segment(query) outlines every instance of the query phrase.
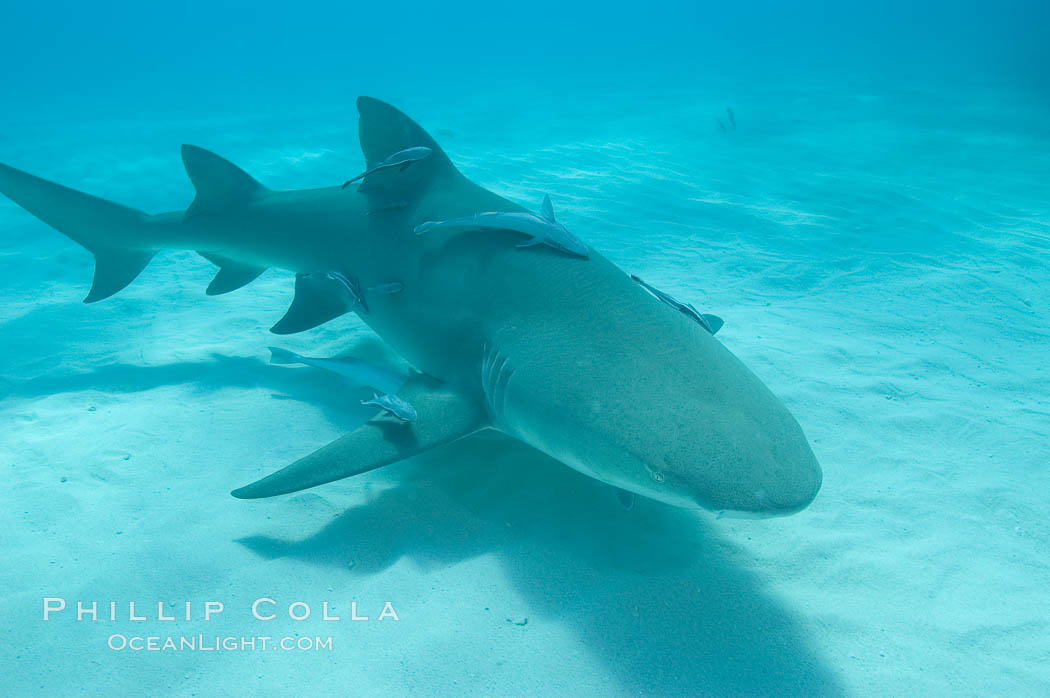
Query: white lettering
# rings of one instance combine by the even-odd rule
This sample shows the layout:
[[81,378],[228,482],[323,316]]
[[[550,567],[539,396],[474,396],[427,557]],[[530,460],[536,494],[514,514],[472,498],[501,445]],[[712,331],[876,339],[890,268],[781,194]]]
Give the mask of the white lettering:
[[390,601],[385,602],[385,603],[382,611],[377,620],[382,620],[389,617],[396,621],[400,620]]
[[[289,604],[288,613],[289,617],[297,621],[301,621],[309,618],[311,611],[310,607],[306,603],[299,601]],[[300,607],[304,610],[301,615],[297,615],[293,610]]]
[[270,598],[263,597],[258,599],[253,602],[251,610],[254,617],[259,620],[264,621],[272,620],[276,618],[276,614],[272,613],[267,616],[260,615],[258,609],[261,604],[266,603],[273,605],[276,605],[276,601]]
[[58,612],[64,610],[66,606],[66,602],[64,598],[48,597],[43,598],[44,607],[43,612],[43,620],[48,621],[51,612]]
[[97,602],[91,601],[90,608],[86,608],[82,601],[77,601],[77,621],[82,621],[83,617],[90,614],[92,622],[97,620]]
[[205,602],[205,622],[210,621],[211,615],[223,612],[224,608],[224,604],[221,602],[213,601]]
[[330,615],[330,610],[329,605],[326,600],[322,605],[323,613],[322,621],[339,621],[340,617],[337,615]]

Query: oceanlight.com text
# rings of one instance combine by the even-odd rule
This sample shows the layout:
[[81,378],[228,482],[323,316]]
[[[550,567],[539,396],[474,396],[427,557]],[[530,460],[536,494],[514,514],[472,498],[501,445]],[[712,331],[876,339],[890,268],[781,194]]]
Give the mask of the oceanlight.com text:
[[202,634],[193,635],[143,636],[114,634],[109,636],[107,645],[112,651],[149,652],[162,652],[166,651],[183,652],[215,651],[228,652],[281,651],[288,652],[331,651],[333,647],[333,637],[286,636],[277,638],[270,636],[206,636]]

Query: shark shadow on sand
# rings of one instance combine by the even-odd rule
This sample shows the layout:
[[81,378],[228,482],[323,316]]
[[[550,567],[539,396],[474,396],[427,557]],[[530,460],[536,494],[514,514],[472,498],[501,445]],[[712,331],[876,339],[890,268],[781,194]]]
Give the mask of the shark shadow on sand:
[[[282,558],[347,570],[347,592],[354,588],[353,578],[378,574],[406,557],[424,570],[445,567],[483,555],[495,555],[517,598],[516,610],[525,605],[531,621],[564,623],[586,649],[607,666],[611,678],[625,693],[663,695],[838,695],[844,692],[796,617],[767,591],[759,575],[740,567],[738,549],[716,534],[707,517],[642,499],[631,513],[621,510],[609,489],[491,431],[393,466],[400,485],[380,492],[365,505],[347,510],[304,539],[290,539],[258,535],[238,541],[264,559]],[[496,596],[475,601],[491,608],[493,626],[507,623]],[[435,591],[433,603],[443,603],[442,591]],[[478,632],[498,632],[496,627],[474,629]]]

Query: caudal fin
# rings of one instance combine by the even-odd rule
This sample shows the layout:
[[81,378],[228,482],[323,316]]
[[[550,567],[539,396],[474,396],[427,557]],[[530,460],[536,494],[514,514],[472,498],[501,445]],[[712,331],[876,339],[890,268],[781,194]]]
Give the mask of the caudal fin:
[[141,211],[108,201],[43,179],[0,163],[0,192],[44,222],[63,233],[95,255],[96,264],[92,286],[84,302],[91,303],[107,298],[130,284],[147,265],[158,250],[145,247],[136,237],[137,230],[148,216]]

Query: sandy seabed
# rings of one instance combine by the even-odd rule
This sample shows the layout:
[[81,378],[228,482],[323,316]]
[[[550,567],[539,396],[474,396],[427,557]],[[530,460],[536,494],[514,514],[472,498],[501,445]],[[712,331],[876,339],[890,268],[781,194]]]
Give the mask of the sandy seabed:
[[[129,288],[101,304],[82,305],[91,275],[91,255],[6,200],[0,200],[0,423],[1,659],[7,695],[173,692],[184,695],[368,694],[591,695],[603,694],[1040,695],[1050,694],[1050,397],[1048,283],[1050,279],[1050,149],[1043,106],[1004,94],[838,93],[804,86],[735,95],[739,129],[724,136],[715,122],[727,100],[720,94],[565,99],[518,109],[509,97],[447,107],[410,99],[393,100],[432,131],[468,177],[533,207],[550,192],[563,223],[624,268],[727,321],[718,338],[766,382],[801,422],[824,469],[823,491],[807,511],[787,519],[726,520],[643,501],[624,512],[609,489],[501,436],[486,434],[364,476],[274,500],[239,502],[227,493],[328,442],[368,418],[357,392],[319,370],[267,365],[268,344],[319,356],[345,353],[397,361],[355,317],[285,339],[266,332],[292,298],[291,274],[272,270],[243,290],[215,299],[202,294],[214,268],[190,251],[163,252]],[[350,103],[316,109],[315,115],[184,116],[73,125],[10,123],[0,147],[0,162],[151,212],[183,208],[193,196],[177,155],[181,141],[213,148],[276,189],[331,185],[362,169]],[[111,650],[112,637],[197,638],[214,649]],[[225,639],[293,638],[294,649],[224,648]],[[99,620],[76,620],[76,601],[99,602]],[[44,597],[64,598],[69,607],[42,621]],[[287,617],[297,601],[311,610],[305,621]],[[129,620],[130,601],[148,620]],[[398,617],[377,619],[388,601]],[[207,621],[206,603],[224,604]]]

